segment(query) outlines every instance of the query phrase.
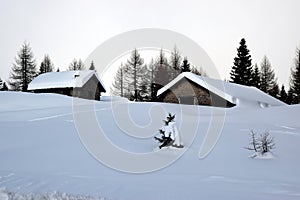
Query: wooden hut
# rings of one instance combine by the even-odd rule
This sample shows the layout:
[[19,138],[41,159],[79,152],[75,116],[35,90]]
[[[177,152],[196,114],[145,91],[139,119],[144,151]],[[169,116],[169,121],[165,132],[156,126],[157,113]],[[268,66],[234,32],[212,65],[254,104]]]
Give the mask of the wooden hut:
[[97,74],[94,70],[84,70],[82,71],[72,71],[52,72],[44,73],[36,77],[28,86],[28,90],[37,93],[54,93],[83,98],[86,99],[100,100],[101,92],[106,92],[103,84]]

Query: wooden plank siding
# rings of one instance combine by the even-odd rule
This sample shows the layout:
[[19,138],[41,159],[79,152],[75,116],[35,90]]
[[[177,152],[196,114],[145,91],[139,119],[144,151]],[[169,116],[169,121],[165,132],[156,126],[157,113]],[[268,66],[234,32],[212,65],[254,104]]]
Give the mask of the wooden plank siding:
[[100,100],[101,92],[105,92],[105,90],[101,84],[99,82],[96,76],[94,75],[82,86],[84,87],[72,88],[55,88],[41,89],[33,90],[34,93],[53,93],[60,94],[77,97],[87,99],[96,100]]
[[201,86],[186,78],[183,78],[170,88],[159,96],[159,100],[162,102],[171,103],[183,104],[192,105],[203,105],[207,106],[224,107],[231,107],[235,105],[232,103],[209,91]]

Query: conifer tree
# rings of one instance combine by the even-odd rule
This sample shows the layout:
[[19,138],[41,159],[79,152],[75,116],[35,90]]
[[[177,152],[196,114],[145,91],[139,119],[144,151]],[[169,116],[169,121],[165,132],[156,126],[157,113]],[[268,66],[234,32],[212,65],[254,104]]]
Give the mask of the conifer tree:
[[290,105],[293,104],[294,104],[294,98],[293,93],[291,89],[291,88],[288,90],[286,103]]
[[15,57],[15,61],[13,64],[12,69],[10,73],[10,81],[9,83],[12,89],[12,90],[21,91],[27,91],[28,84],[32,81],[35,76],[37,75],[36,64],[30,45],[25,41],[21,47],[16,58]]
[[3,81],[0,77],[0,91],[7,91],[8,89],[8,88],[5,81]]
[[255,64],[254,69],[252,76],[253,86],[259,89],[260,89],[261,81],[261,75],[257,64]]
[[95,66],[93,61],[92,60],[90,65],[89,70],[95,70]]
[[[155,65],[156,71],[154,80],[155,79],[154,83],[161,86],[159,87],[163,87],[164,86],[172,80],[172,76],[170,68],[170,66],[166,57],[163,51],[163,49],[161,49],[159,55],[156,59]],[[155,88],[158,89],[160,88]]]
[[123,97],[124,95],[124,67],[122,63],[121,64],[118,69],[114,78],[114,81],[112,85],[111,91],[113,95],[119,96]]
[[181,69],[181,73],[184,72],[191,72],[191,69],[190,64],[187,58],[188,57],[185,57],[182,64]]
[[140,83],[139,81],[139,77],[142,77],[142,71],[141,69],[144,63],[144,60],[136,49],[134,49],[131,54],[130,58],[127,60],[126,67],[127,68],[126,73],[131,83],[130,85],[132,85],[133,89],[129,89],[133,92],[132,96],[132,100],[137,101],[138,99],[138,88]]
[[285,88],[283,84],[282,84],[280,92],[279,99],[284,102],[287,103],[287,96],[288,96],[285,90]]
[[266,56],[264,56],[261,65],[261,82],[260,89],[266,93],[270,94],[272,93],[271,91],[276,83],[275,75],[270,62]]
[[2,80],[0,76],[0,91],[2,89],[3,85],[4,82]]
[[70,63],[68,70],[70,71],[83,70],[85,69],[85,67],[82,61],[81,60],[80,58],[78,61],[76,59],[72,59],[74,60]]
[[156,91],[155,76],[157,72],[157,66],[156,66],[153,58],[152,58],[148,66],[148,71],[149,83],[150,89],[149,93],[150,91],[149,97],[151,98],[148,100],[152,101],[155,101],[156,99]]
[[50,72],[52,72],[54,68],[53,65],[53,64],[49,56],[50,55],[45,55],[42,62],[41,63],[39,71],[40,74]]
[[270,91],[269,92],[270,95],[278,99],[280,98],[280,92],[278,84],[275,82],[272,87]]
[[291,91],[292,95],[292,103],[295,104],[299,104],[300,102],[300,50],[298,47],[296,50],[296,55],[294,63],[294,68],[291,69],[290,86]]
[[177,47],[175,46],[172,52],[171,53],[170,64],[171,70],[171,74],[173,80],[178,74],[179,76],[181,66],[182,58],[180,53]]
[[8,91],[9,89],[6,83],[7,82],[3,82],[3,84],[1,90],[4,91]]
[[252,75],[253,71],[251,61],[252,63],[250,52],[247,47],[246,42],[244,38],[242,38],[240,42],[240,45],[237,49],[237,55],[234,59],[234,65],[233,65],[231,70],[230,75],[231,82],[244,85],[251,86],[253,85],[252,79]]

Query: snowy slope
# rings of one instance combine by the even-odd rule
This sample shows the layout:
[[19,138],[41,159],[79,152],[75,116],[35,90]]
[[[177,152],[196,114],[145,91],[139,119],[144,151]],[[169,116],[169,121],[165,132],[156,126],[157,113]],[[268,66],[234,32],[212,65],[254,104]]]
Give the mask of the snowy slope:
[[[204,159],[198,159],[199,150],[210,122],[213,111],[210,107],[194,107],[200,116],[199,127],[196,138],[185,154],[178,160],[168,167],[151,173],[133,174],[116,171],[100,163],[85,149],[80,140],[74,125],[72,105],[72,98],[53,94],[34,94],[11,92],[0,92],[0,188],[7,188],[0,190],[0,199],[7,198],[9,191],[25,196],[32,193],[45,194],[67,194],[72,197],[88,195],[96,198],[104,197],[109,199],[128,200],[143,199],[147,200],[164,199],[260,199],[268,200],[300,199],[300,158],[298,154],[300,150],[300,126],[298,117],[300,113],[300,106],[280,106],[262,109],[241,107],[226,109],[226,118],[220,139],[211,153]],[[106,101],[94,102],[96,116],[99,121],[103,125],[108,138],[120,147],[132,152],[151,152],[157,145],[153,139],[136,139],[122,133],[114,121],[114,113],[112,112],[110,99],[106,97]],[[244,149],[248,142],[248,135],[251,129],[258,132],[269,130],[271,135],[275,138],[276,146],[273,159],[256,159],[248,158],[252,153]],[[137,103],[122,101],[127,105],[133,121],[142,126],[150,122],[149,112],[155,106],[161,106],[167,111],[178,114],[190,109],[192,106],[181,106],[172,104]],[[160,153],[161,158],[176,153],[174,150],[165,150]],[[196,122],[192,120],[185,122],[186,127],[193,127]],[[83,107],[89,100],[80,101]],[[183,142],[186,136],[181,129],[182,138]],[[166,116],[155,116],[162,120]],[[187,128],[184,130],[187,134],[191,129]],[[185,120],[178,119],[178,124]],[[188,113],[182,117],[190,117]]]

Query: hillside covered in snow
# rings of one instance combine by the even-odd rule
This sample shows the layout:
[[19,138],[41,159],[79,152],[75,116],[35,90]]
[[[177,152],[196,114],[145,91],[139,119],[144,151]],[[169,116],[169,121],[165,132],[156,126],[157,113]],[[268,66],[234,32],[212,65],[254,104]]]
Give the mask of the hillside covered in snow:
[[[12,197],[21,199],[35,197],[47,199],[110,199],[114,200],[197,199],[210,199],[214,200],[225,199],[261,199],[265,200],[300,199],[300,156],[300,126],[299,119],[300,105],[286,106],[277,106],[266,108],[250,107],[217,108],[217,113],[215,108],[204,106],[193,106],[162,103],[129,102],[122,99],[103,98],[103,102],[93,101],[93,110],[85,110],[85,106],[92,102],[88,100],[76,100],[79,111],[74,108],[74,98],[53,94],[36,94],[16,92],[0,92],[0,200]],[[130,119],[141,127],[146,126],[154,119],[162,121],[169,111],[177,115],[176,123],[185,129],[179,129],[185,147],[183,155],[171,165],[158,170],[146,173],[126,173],[111,168],[98,161],[84,146],[77,131],[74,116],[80,112],[93,112],[109,140],[117,146],[130,152],[144,153],[158,151],[156,155],[160,159],[166,159],[179,153],[177,149],[167,149],[157,150],[158,143],[152,138],[157,132],[148,138],[138,139],[123,132],[116,121],[116,111],[126,109],[130,115]],[[252,152],[245,149],[249,142],[249,136],[251,129],[259,134],[268,131],[274,138],[276,147],[273,151],[273,155],[264,159],[251,159]],[[217,120],[221,117],[225,118],[222,124],[220,137],[211,152],[205,158],[199,159],[199,152],[213,118]],[[196,134],[191,143],[187,142],[187,135],[196,130]],[[121,115],[119,121],[128,121],[127,117]],[[155,112],[157,107],[162,108],[165,112]],[[161,127],[150,127],[149,130],[157,130]],[[114,102],[117,102],[117,108],[113,108]]]

